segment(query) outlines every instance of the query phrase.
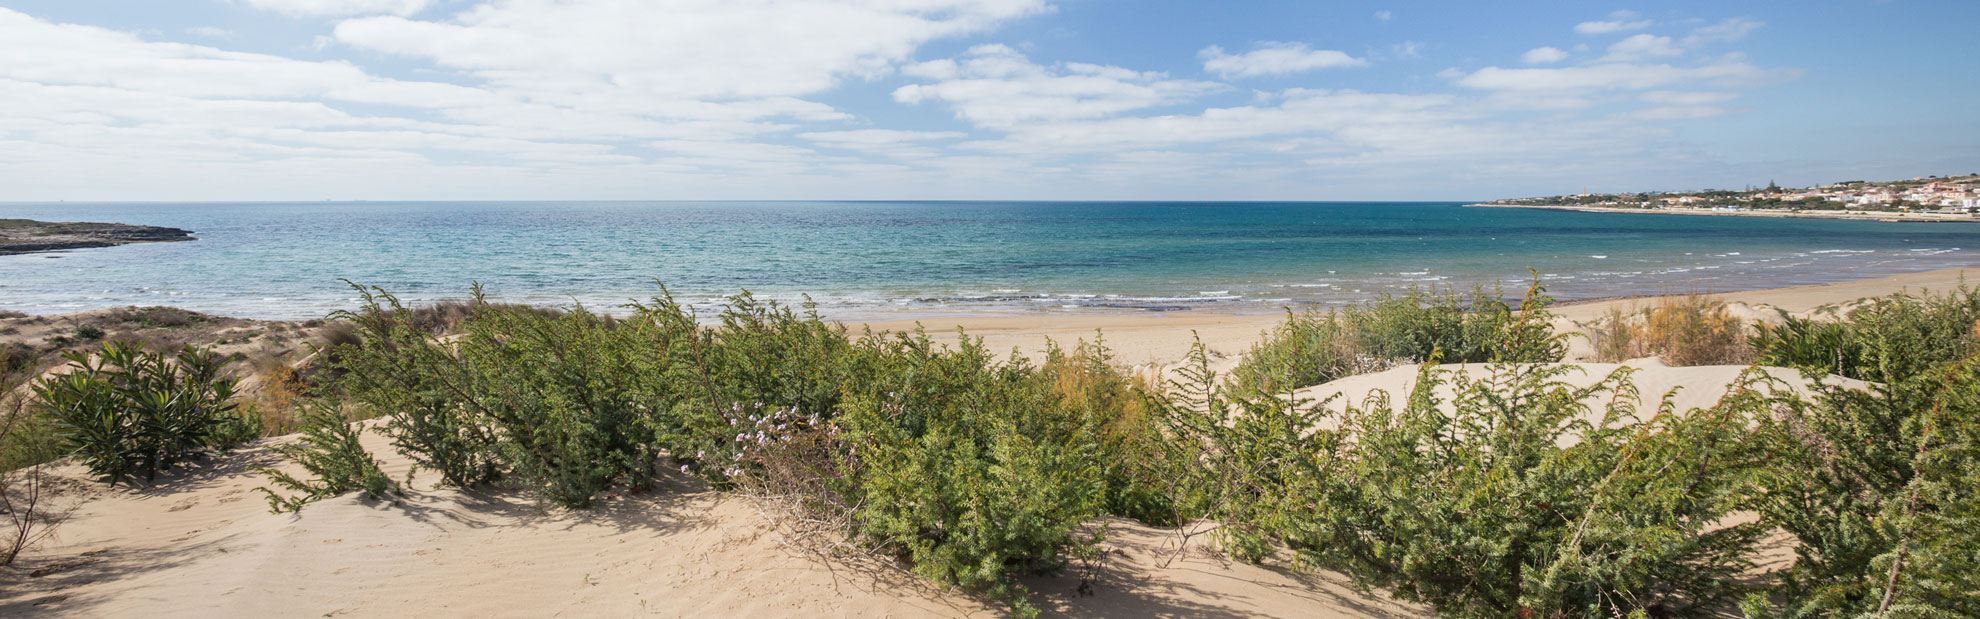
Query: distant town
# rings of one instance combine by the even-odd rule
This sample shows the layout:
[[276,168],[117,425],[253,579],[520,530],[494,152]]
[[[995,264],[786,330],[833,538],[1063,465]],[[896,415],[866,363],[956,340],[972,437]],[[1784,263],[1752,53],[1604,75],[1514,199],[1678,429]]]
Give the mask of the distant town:
[[1660,211],[1733,213],[1766,212],[1770,214],[1805,213],[1816,216],[1827,214],[1897,215],[1901,214],[1980,217],[1980,174],[1947,177],[1931,176],[1890,181],[1847,181],[1800,189],[1778,187],[1770,182],[1767,187],[1736,190],[1624,193],[1585,193],[1572,195],[1498,200],[1482,204],[1488,206],[1535,207],[1586,209],[1604,208]]

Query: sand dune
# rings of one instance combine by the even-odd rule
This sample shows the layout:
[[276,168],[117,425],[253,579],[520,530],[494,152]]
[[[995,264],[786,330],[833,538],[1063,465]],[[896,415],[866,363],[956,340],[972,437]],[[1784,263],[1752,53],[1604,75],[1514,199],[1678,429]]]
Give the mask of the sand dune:
[[[589,511],[546,510],[514,492],[465,492],[433,487],[428,474],[398,501],[376,502],[345,496],[310,505],[299,514],[271,515],[255,488],[264,482],[252,468],[283,464],[266,448],[253,448],[171,473],[142,490],[83,482],[79,466],[59,468],[72,483],[75,512],[53,539],[0,576],[0,616],[146,617],[395,616],[857,616],[861,617],[998,616],[999,607],[872,562],[820,561],[783,545],[749,500],[712,491],[692,477],[670,474],[654,492],[608,498]],[[1354,590],[1337,574],[1292,572],[1283,561],[1256,566],[1220,560],[1200,539],[1171,565],[1162,565],[1176,547],[1173,533],[1110,518],[1108,544],[1100,562],[1056,576],[1027,579],[1038,605],[1050,614],[1083,617],[1394,617],[1427,615],[1425,609]],[[1035,355],[1047,337],[1067,342],[1104,327],[1122,363],[1160,365],[1181,359],[1194,329],[1230,364],[1278,316],[1159,316],[980,318],[962,322],[1000,349]],[[1846,284],[1731,295],[1757,313],[1773,307],[1798,312],[1907,288],[1944,288],[1960,280],[1958,272],[1936,272]],[[1708,406],[1743,369],[1736,366],[1673,368],[1638,359],[1635,383],[1650,402],[1675,388],[1679,407]],[[1417,374],[1407,366],[1307,389],[1312,398],[1338,393],[1360,401],[1373,388],[1403,395]],[[366,439],[391,474],[402,478],[411,464],[372,433]],[[1613,371],[1614,364],[1580,364],[1567,381],[1584,385]],[[1584,304],[1562,308],[1569,323],[1601,315],[1605,304]],[[1801,377],[1783,369],[1774,374],[1792,387]],[[1094,583],[1091,596],[1079,592],[1083,576]]]
[[[251,468],[283,464],[266,448],[253,448],[171,474],[145,490],[83,486],[80,506],[54,539],[0,585],[0,616],[128,617],[429,616],[533,617],[654,616],[792,617],[958,617],[1003,615],[997,605],[934,587],[913,575],[869,562],[822,562],[784,546],[749,500],[720,493],[685,475],[668,475],[652,493],[608,498],[589,511],[547,510],[518,494],[433,488],[427,475],[398,501],[378,502],[347,495],[312,504],[297,514],[271,514],[256,488],[264,482]],[[1096,566],[1026,580],[1039,606],[1054,615],[1082,617],[1397,617],[1425,615],[1419,608],[1356,593],[1337,574],[1296,574],[1282,564],[1255,566],[1221,560],[1198,541],[1167,567],[1159,566],[1176,548],[1170,532],[1109,518],[1107,551]],[[402,478],[411,463],[368,432],[366,445],[383,459],[388,473]],[[68,465],[60,473],[81,483],[82,469]],[[1093,579],[1092,595],[1077,592],[1083,575]]]

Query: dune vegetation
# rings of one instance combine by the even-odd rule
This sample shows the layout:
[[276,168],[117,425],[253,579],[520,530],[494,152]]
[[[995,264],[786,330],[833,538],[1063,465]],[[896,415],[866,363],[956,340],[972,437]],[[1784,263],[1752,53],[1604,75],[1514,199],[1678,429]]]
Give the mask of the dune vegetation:
[[[790,538],[831,559],[887,561],[1035,615],[1018,577],[1091,558],[1107,531],[1086,524],[1108,515],[1175,529],[1179,538],[1249,562],[1289,553],[1299,567],[1343,572],[1371,593],[1420,602],[1452,617],[1980,615],[1980,491],[1980,291],[1879,299],[1832,320],[1750,327],[1701,302],[1679,300],[1611,325],[1605,350],[1647,351],[1685,362],[1799,367],[1817,387],[1808,393],[1768,388],[1774,377],[1750,370],[1711,407],[1679,411],[1665,394],[1639,394],[1626,368],[1580,388],[1562,381],[1568,334],[1553,331],[1544,290],[1536,285],[1515,305],[1490,292],[1414,291],[1331,312],[1292,314],[1223,376],[1202,345],[1166,377],[1123,371],[1100,338],[1049,350],[1041,362],[997,355],[966,334],[852,332],[809,311],[735,295],[717,317],[698,316],[663,293],[614,317],[580,307],[558,312],[486,302],[479,291],[443,312],[407,306],[382,290],[360,288],[362,308],[332,316],[340,335],[319,351],[291,418],[303,437],[278,449],[303,475],[270,474],[270,507],[309,518],[309,501],[353,491],[385,500],[404,492],[356,438],[376,430],[426,474],[458,488],[513,488],[559,509],[585,510],[617,492],[653,492],[659,467],[677,469],[766,505]],[[233,384],[210,366],[226,361],[188,348],[174,359],[112,345],[96,356],[73,356],[69,373],[35,380],[36,399],[8,390],[6,510],[19,523],[41,459],[74,454],[109,482],[144,477],[238,442],[255,419],[226,400]],[[1421,364],[1414,389],[1332,408],[1299,398],[1299,388],[1401,364]],[[1762,570],[1755,559],[1770,539],[1793,547],[1787,566]],[[1441,362],[1476,363],[1484,372],[1454,372]],[[1831,375],[1867,381],[1868,389],[1844,388]]]

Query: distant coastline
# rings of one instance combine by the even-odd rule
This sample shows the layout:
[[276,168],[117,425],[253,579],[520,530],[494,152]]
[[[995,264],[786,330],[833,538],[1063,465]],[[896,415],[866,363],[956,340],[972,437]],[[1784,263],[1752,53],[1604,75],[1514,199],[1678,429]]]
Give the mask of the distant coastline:
[[9,255],[77,249],[108,247],[137,243],[189,241],[197,240],[190,231],[177,228],[110,223],[82,222],[48,222],[25,219],[0,219],[0,255]]
[[1774,209],[1760,210],[1732,210],[1691,207],[1663,207],[1651,208],[1561,205],[1505,204],[1478,203],[1464,205],[1468,207],[1553,210],[1606,213],[1680,215],[1812,219],[1856,220],[1863,221],[1934,223],[1958,222],[1973,223],[1980,222],[1980,217],[1964,214],[1862,211],[1790,211]]

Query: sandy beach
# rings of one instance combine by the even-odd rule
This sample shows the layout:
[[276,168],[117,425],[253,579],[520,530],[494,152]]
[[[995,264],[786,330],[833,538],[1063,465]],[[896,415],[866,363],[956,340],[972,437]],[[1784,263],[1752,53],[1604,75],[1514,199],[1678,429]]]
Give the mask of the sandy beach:
[[[1284,313],[1242,314],[1199,312],[1087,312],[1066,314],[1002,315],[931,319],[907,319],[850,325],[856,331],[862,327],[890,331],[911,330],[918,325],[940,340],[951,339],[958,326],[996,352],[1016,351],[1034,359],[1041,356],[1048,340],[1069,348],[1080,338],[1091,339],[1100,332],[1120,363],[1131,366],[1168,364],[1181,360],[1191,346],[1191,333],[1201,338],[1215,357],[1231,358],[1241,354],[1257,341],[1260,335],[1284,319]],[[1815,285],[1731,292],[1674,289],[1654,292],[1675,295],[1698,293],[1756,311],[1755,317],[1765,316],[1773,307],[1799,316],[1864,298],[1908,291],[1945,290],[1980,277],[1980,268],[1934,270]],[[1562,303],[1551,308],[1565,324],[1593,320],[1615,307],[1628,308],[1652,304],[1659,295]]]
[[[546,509],[510,492],[470,492],[434,487],[431,475],[419,478],[405,498],[382,504],[344,495],[309,506],[299,514],[270,514],[256,488],[265,483],[255,467],[287,465],[264,447],[278,439],[175,473],[142,490],[88,483],[76,464],[59,466],[74,511],[55,536],[0,580],[0,615],[98,617],[165,616],[604,616],[995,616],[997,607],[872,561],[822,560],[782,542],[749,500],[716,492],[689,475],[668,475],[657,493],[608,497],[597,509],[580,512]],[[1250,565],[1228,560],[1198,539],[1165,566],[1180,539],[1171,531],[1113,518],[1089,523],[1110,531],[1101,560],[1060,575],[1029,579],[1035,602],[1050,615],[1098,617],[1192,616],[1423,617],[1428,610],[1352,589],[1339,574],[1295,572],[1282,560]],[[1122,365],[1159,367],[1181,359],[1194,332],[1229,365],[1281,316],[1183,313],[994,316],[920,321],[932,333],[963,327],[993,348],[1037,356],[1049,338],[1067,345],[1100,329]],[[1968,271],[1944,270],[1822,285],[1712,295],[1756,315],[1777,310],[1805,316],[1870,296],[1957,287]],[[1706,404],[1740,373],[1739,366],[1669,368],[1649,358],[1630,362],[1648,395],[1677,389],[1685,406]],[[1413,366],[1307,388],[1305,395],[1363,397],[1372,390],[1404,391],[1415,377]],[[1569,328],[1609,310],[1652,302],[1645,297],[1561,305],[1559,326]],[[392,476],[404,478],[412,463],[371,432],[365,440]],[[1582,363],[1578,381],[1594,380],[1617,366]],[[864,325],[889,330],[912,328],[915,320]],[[1094,583],[1091,595],[1079,593],[1082,576]]]

